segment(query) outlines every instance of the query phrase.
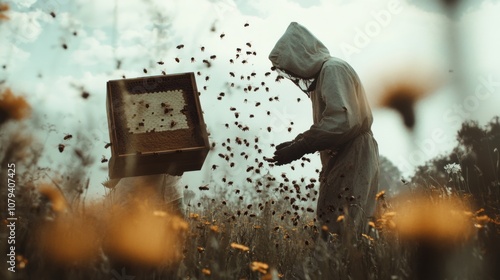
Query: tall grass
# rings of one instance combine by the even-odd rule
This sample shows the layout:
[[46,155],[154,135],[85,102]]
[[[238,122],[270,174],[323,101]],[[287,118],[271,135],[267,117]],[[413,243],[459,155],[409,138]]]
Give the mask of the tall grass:
[[[16,229],[16,273],[9,273],[4,264],[0,273],[2,279],[348,279],[498,279],[497,261],[500,236],[500,214],[498,205],[488,205],[489,212],[479,208],[468,192],[463,190],[468,182],[457,173],[449,178],[460,188],[452,188],[430,177],[413,180],[408,192],[401,192],[396,198],[384,193],[377,194],[378,208],[376,216],[371,219],[369,230],[362,234],[355,233],[346,227],[341,236],[330,233],[315,220],[314,205],[306,203],[314,201],[315,193],[311,191],[306,202],[290,198],[301,189],[305,189],[305,182],[295,182],[299,189],[285,187],[285,178],[276,178],[267,174],[251,181],[259,188],[242,188],[237,197],[225,183],[213,183],[212,192],[186,202],[182,209],[174,204],[166,204],[151,195],[133,197],[125,203],[114,203],[111,193],[105,200],[85,201],[85,190],[90,187],[85,174],[85,161],[72,165],[66,176],[59,176],[55,171],[39,168],[39,157],[43,147],[23,128],[23,124],[9,120],[2,125],[0,161],[2,165],[1,182],[6,182],[7,176],[4,167],[11,162],[16,162],[16,215],[18,219]],[[7,224],[6,204],[7,189],[1,187],[2,219]],[[1,231],[1,247],[4,254],[8,252],[6,231]]]

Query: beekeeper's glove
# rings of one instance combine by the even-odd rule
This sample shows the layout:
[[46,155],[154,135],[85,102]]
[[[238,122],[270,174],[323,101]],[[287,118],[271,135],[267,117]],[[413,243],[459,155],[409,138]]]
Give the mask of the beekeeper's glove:
[[[275,165],[282,165],[287,164],[293,161],[301,158],[304,154],[308,153],[307,147],[304,141],[300,140],[296,141],[293,141],[289,144],[278,150],[278,145],[273,157]],[[287,142],[283,143],[284,144]]]
[[278,150],[279,150],[286,147],[290,145],[295,141],[293,140],[291,141],[287,141],[280,144],[275,147],[277,151]]

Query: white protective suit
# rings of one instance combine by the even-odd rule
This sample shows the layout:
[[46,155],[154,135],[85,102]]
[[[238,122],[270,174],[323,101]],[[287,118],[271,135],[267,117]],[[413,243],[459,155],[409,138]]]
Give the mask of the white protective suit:
[[307,153],[319,151],[323,168],[320,177],[320,187],[317,205],[317,216],[322,225],[327,225],[330,232],[339,233],[342,229],[342,223],[337,222],[338,215],[345,215],[347,223],[360,231],[366,228],[367,218],[372,216],[376,203],[375,198],[378,188],[379,162],[378,145],[371,132],[373,118],[363,87],[357,74],[347,62],[331,56],[327,48],[305,28],[293,21],[270,53],[269,58],[277,69],[286,72],[287,76],[311,97],[314,124],[306,131],[298,135],[294,141],[303,141],[303,145],[307,148]]

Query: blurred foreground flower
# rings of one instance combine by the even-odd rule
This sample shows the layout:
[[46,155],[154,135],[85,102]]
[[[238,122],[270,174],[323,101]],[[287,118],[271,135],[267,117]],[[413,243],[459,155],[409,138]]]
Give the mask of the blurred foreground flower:
[[435,90],[442,83],[441,79],[426,67],[414,65],[410,65],[407,69],[398,69],[391,73],[387,73],[388,78],[385,78],[384,85],[381,98],[379,100],[379,106],[394,109],[400,114],[406,127],[412,130],[416,122],[415,115],[415,106],[417,102]]
[[15,96],[9,88],[0,93],[0,125],[7,121],[11,119],[20,120],[28,116],[30,112],[30,107],[26,100],[23,97]]
[[452,198],[446,199],[434,200],[428,197],[417,197],[417,198],[402,204],[396,208],[392,219],[396,230],[403,239],[410,240],[429,240],[441,243],[453,243],[467,239],[473,234],[473,227],[470,217],[466,214],[468,210],[460,200]]
[[110,214],[110,218],[107,222],[107,228],[104,246],[106,253],[113,258],[119,260],[140,265],[154,266],[175,264],[181,261],[184,241],[184,236],[188,229],[188,224],[180,217],[171,213],[154,209],[146,200],[126,207],[116,207]]
[[2,3],[0,3],[0,21],[4,20],[8,20],[10,18],[4,13],[6,12],[10,9],[9,8],[8,4]]
[[86,265],[98,256],[99,248],[99,237],[95,225],[95,221],[87,216],[74,214],[72,215],[65,215],[56,217],[54,221],[49,221],[42,225],[39,231],[40,242],[38,245],[49,259],[58,263],[68,265]]
[[68,206],[67,202],[64,196],[61,192],[61,191],[49,184],[41,184],[38,188],[38,190],[40,194],[48,199],[51,205],[52,209],[55,213],[60,213],[66,210],[67,210]]
[[447,268],[449,262],[453,259],[456,252],[466,242],[471,239],[474,232],[473,222],[466,206],[460,199],[453,197],[442,198],[427,196],[417,196],[401,202],[395,207],[393,212],[385,213],[379,221],[383,223],[384,227],[397,234],[401,241],[411,246],[414,250],[411,262],[413,266],[413,273],[416,279],[450,279],[450,272]]

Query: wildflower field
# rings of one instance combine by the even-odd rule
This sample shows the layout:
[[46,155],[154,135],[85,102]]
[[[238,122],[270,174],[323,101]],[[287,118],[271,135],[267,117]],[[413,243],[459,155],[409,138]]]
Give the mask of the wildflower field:
[[[74,177],[52,177],[51,181],[39,180],[51,170],[40,169],[37,164],[36,140],[19,130],[24,125],[15,118],[16,114],[5,113],[9,116],[3,124],[1,159],[2,167],[15,162],[15,171],[2,171],[2,182],[7,182],[13,172],[21,172],[29,176],[17,176],[15,190],[1,187],[2,197],[15,197],[15,273],[10,273],[3,262],[2,279],[496,279],[500,275],[496,264],[500,258],[500,224],[498,172],[499,124],[497,117],[484,129],[472,122],[465,123],[458,134],[461,144],[448,156],[437,158],[419,169],[413,178],[401,181],[377,195],[378,207],[376,215],[370,219],[368,232],[358,235],[346,229],[342,236],[330,233],[315,220],[314,205],[304,203],[308,199],[314,202],[314,190],[304,196],[301,190],[311,182],[289,182],[286,176],[262,175],[246,188],[236,191],[211,185],[216,191],[206,191],[198,196],[186,195],[182,206],[162,203],[149,196],[136,197],[125,204],[114,202],[112,190],[104,199],[86,200],[85,189],[89,187],[87,178],[80,177],[78,169],[74,171]],[[9,262],[8,231],[2,230],[2,252]],[[2,220],[5,226],[10,223],[8,212],[2,211]],[[23,110],[24,102],[18,102],[12,108]],[[382,168],[383,177],[393,174]],[[477,172],[464,172],[472,165]],[[484,146],[495,153],[489,154],[483,151]],[[185,186],[186,194],[195,186]]]

